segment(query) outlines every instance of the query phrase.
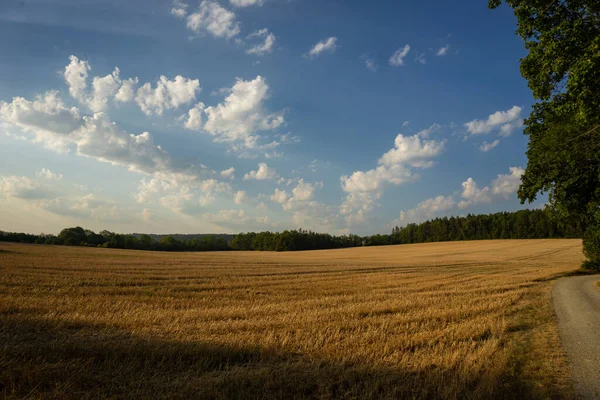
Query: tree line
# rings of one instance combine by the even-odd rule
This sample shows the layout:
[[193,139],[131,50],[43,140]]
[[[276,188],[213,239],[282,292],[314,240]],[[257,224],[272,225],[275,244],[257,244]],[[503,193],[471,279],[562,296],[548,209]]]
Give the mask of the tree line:
[[229,249],[228,242],[225,238],[219,235],[201,235],[187,239],[179,239],[171,235],[165,235],[159,238],[155,235],[139,234],[120,234],[104,230],[98,233],[81,227],[65,228],[57,235],[45,234],[35,235],[22,233],[0,232],[0,241],[28,243],[95,247],[163,251],[221,251]]
[[378,234],[369,236],[347,235],[339,236],[299,229],[280,232],[251,232],[234,235],[173,235],[119,234],[104,230],[98,233],[79,227],[63,229],[58,236],[53,235],[0,232],[0,241],[128,249],[166,251],[217,251],[236,250],[259,251],[291,251],[333,249],[340,248],[449,241],[499,239],[582,238],[584,227],[574,224],[561,224],[551,217],[550,212],[546,210],[522,210],[515,212],[502,212],[485,215],[469,215],[462,217],[448,217],[438,218],[418,224],[409,224],[404,227],[394,227],[391,234]]

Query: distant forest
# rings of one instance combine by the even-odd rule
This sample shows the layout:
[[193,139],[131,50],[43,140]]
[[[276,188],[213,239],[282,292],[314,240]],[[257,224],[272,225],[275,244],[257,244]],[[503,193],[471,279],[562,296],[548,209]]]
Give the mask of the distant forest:
[[299,229],[280,232],[241,233],[236,235],[204,235],[182,235],[119,234],[104,230],[98,233],[78,227],[64,229],[57,235],[14,233],[0,231],[0,241],[11,242],[63,245],[162,251],[216,251],[239,250],[262,251],[292,251],[325,249],[448,241],[502,239],[582,238],[582,227],[560,225],[551,218],[548,210],[522,210],[515,212],[503,212],[485,215],[468,215],[464,217],[450,217],[438,218],[418,224],[409,224],[404,227],[394,227],[391,234],[379,234],[370,236],[348,235],[337,236]]

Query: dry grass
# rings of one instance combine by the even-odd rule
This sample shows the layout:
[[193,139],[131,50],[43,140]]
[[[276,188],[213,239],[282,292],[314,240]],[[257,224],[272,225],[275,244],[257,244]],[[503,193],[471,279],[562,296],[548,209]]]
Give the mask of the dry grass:
[[228,253],[178,254],[43,246],[0,244],[0,397],[15,398],[358,398],[542,398],[569,396],[569,385],[550,300],[551,280],[575,270],[582,261],[580,240],[525,240],[448,243],[294,253]]

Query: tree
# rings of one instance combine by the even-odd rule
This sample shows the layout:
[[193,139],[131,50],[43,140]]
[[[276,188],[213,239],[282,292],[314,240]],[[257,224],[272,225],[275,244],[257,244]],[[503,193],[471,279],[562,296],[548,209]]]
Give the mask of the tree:
[[84,229],[80,227],[76,227],[72,228],[66,228],[61,231],[58,236],[59,240],[66,245],[70,245],[79,246],[87,243],[87,237]]
[[[600,8],[600,3],[596,0],[504,0],[513,9],[518,21],[517,33],[524,41],[529,54],[521,60],[521,74],[525,78],[537,101],[525,123],[524,133],[530,137],[527,154],[528,163],[518,194],[521,202],[533,202],[539,193],[549,193],[550,208],[556,218],[564,224],[573,224],[584,229],[584,252],[588,259],[586,266],[600,269],[600,94]],[[488,5],[493,8],[499,7],[503,0],[491,0]]]

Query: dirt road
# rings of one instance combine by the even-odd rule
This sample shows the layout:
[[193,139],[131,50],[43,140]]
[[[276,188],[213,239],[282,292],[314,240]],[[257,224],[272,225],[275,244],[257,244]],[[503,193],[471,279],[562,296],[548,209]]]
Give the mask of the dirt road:
[[584,399],[600,399],[600,290],[595,282],[600,281],[600,275],[563,278],[555,284],[553,291],[553,297],[558,319],[562,342],[567,354],[572,372],[576,390]]

